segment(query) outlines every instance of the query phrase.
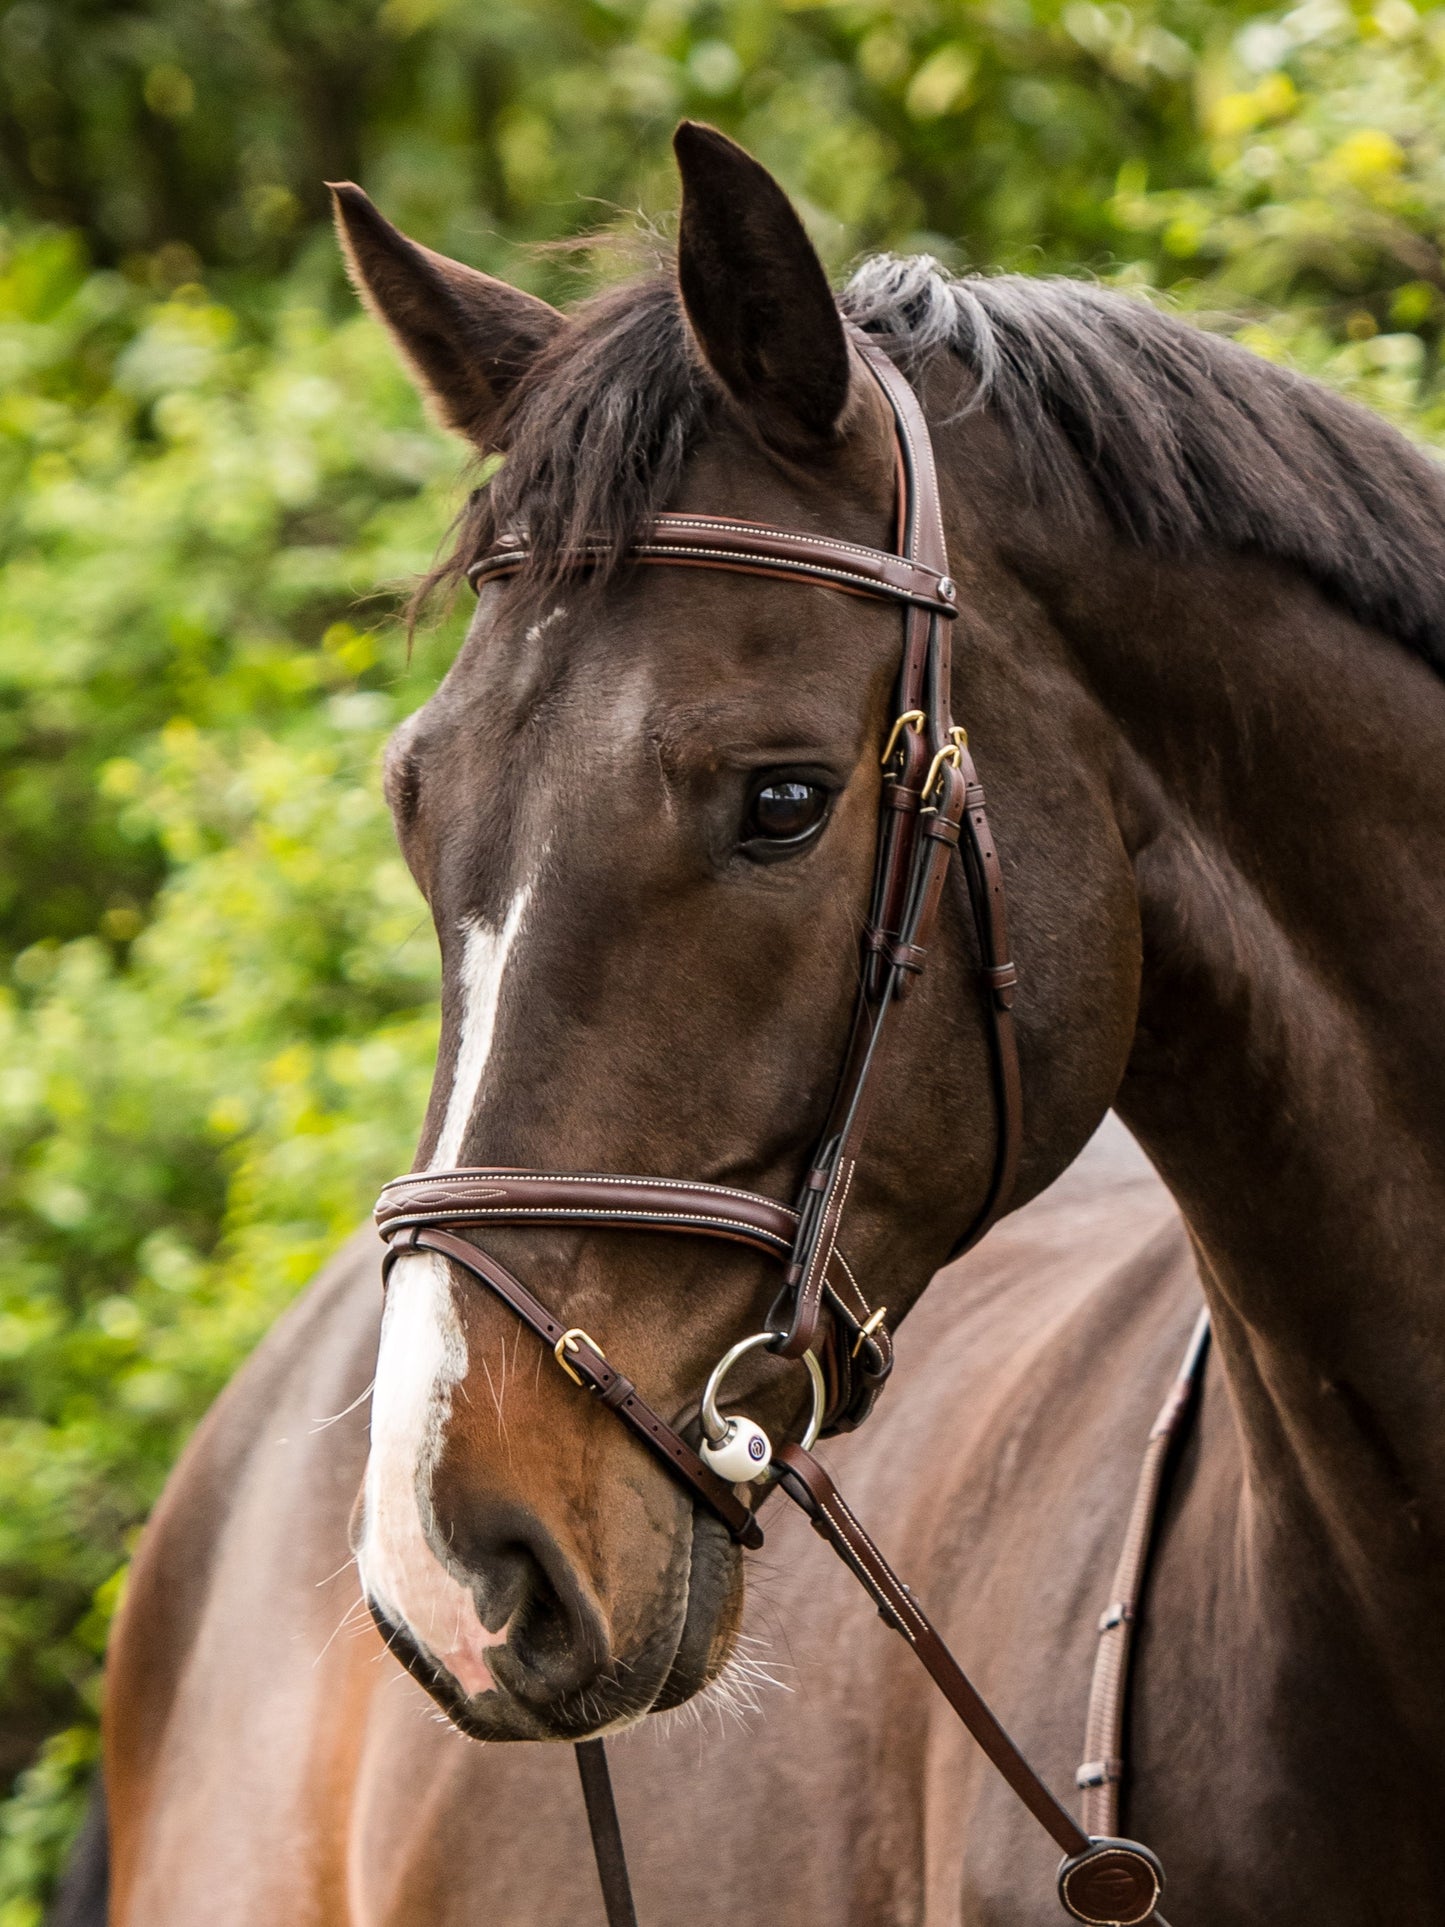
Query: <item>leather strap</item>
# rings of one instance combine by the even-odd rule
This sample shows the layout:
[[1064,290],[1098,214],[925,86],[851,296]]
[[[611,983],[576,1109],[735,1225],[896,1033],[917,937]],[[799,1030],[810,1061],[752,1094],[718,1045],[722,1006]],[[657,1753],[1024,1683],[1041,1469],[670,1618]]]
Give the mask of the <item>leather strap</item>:
[[603,1895],[608,1927],[638,1927],[620,1828],[615,1805],[604,1740],[597,1738],[573,1743],[580,1776],[598,1876]]
[[791,1250],[797,1227],[797,1212],[768,1198],[739,1189],[685,1181],[604,1174],[537,1171],[504,1167],[467,1167],[400,1177],[385,1185],[374,1214],[384,1236],[407,1224],[514,1222],[600,1223],[612,1228],[631,1228],[708,1235],[748,1244],[775,1258]]
[[839,1493],[825,1467],[797,1444],[779,1446],[773,1460],[780,1470],[782,1490],[805,1512],[816,1531],[825,1538],[871,1596],[884,1622],[905,1638],[992,1765],[1067,1856],[1086,1851],[1090,1839],[1073,1816],[1044,1785],[960,1667],[908,1587],[897,1576]]
[[[893,552],[735,518],[668,512],[656,515],[626,552],[628,562],[700,567],[810,582],[851,593],[920,606],[947,620],[956,616],[956,587],[947,576],[946,557],[938,568]],[[531,552],[523,540],[517,539],[507,542],[471,566],[466,574],[474,589],[520,571]],[[606,559],[611,551],[601,543],[580,546],[571,556],[578,568]]]
[[[827,1267],[839,1233],[870,1117],[869,1086],[891,1012],[925,965],[942,897],[948,860],[969,810],[969,892],[985,963],[986,1001],[998,1113],[994,1169],[983,1207],[961,1243],[972,1244],[1005,1209],[1017,1172],[1022,1130],[1022,1089],[1010,1007],[1016,972],[1007,957],[1001,875],[976,774],[968,757],[966,736],[952,722],[950,631],[924,603],[912,602],[905,612],[904,648],[895,699],[897,720],[886,751],[879,852],[853,1039],[825,1131],[799,1200],[799,1232],[786,1275],[789,1319],[778,1352],[794,1358],[817,1344]],[[893,412],[900,478],[900,549],[913,565],[947,574],[947,553],[932,445],[920,404],[907,380],[876,344],[855,329],[853,346]]]
[[951,1254],[955,1257],[975,1246],[1006,1210],[1016,1182],[1023,1139],[1023,1090],[1013,1006],[1019,974],[1011,959],[1001,867],[986,813],[985,796],[964,736],[960,746],[960,773],[965,785],[962,849],[966,878],[981,950],[983,982],[991,1020],[996,1112],[998,1119],[996,1160],[990,1190],[977,1217]]
[[1167,1488],[1167,1475],[1198,1406],[1212,1330],[1207,1309],[1197,1318],[1180,1368],[1150,1432],[1108,1604],[1099,1620],[1099,1638],[1086,1718],[1085,1757],[1076,1774],[1076,1783],[1083,1792],[1083,1821],[1090,1834],[1115,1835],[1119,1828],[1121,1793],[1126,1770],[1125,1715],[1134,1632],[1139,1619],[1146,1576]]
[[442,1228],[412,1224],[395,1231],[382,1264],[384,1283],[400,1256],[423,1249],[447,1258],[492,1292],[553,1351],[559,1365],[609,1409],[724,1523],[737,1542],[754,1549],[763,1545],[763,1534],[750,1509],[739,1500],[734,1489],[716,1476],[672,1427],[645,1401],[631,1380],[611,1366],[602,1352],[585,1333],[564,1327],[504,1265],[462,1238]]
[[1102,1927],[1168,1927],[1156,1907],[1163,1888],[1163,1871],[1155,1855],[1138,1843],[1124,1838],[1099,1838],[1087,1833],[1041,1780],[952,1654],[912,1592],[894,1571],[844,1500],[823,1465],[800,1445],[787,1443],[773,1453],[782,1489],[802,1510],[871,1596],[882,1620],[907,1641],[960,1720],[1004,1782],[1064,1852],[1056,1883],[1061,1901],[1073,1918]]

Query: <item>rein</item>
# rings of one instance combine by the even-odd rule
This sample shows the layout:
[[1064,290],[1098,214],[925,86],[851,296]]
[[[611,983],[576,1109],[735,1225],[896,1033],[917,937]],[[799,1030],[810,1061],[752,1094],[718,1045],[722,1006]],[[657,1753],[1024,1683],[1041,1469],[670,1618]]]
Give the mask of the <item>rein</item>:
[[[794,1206],[732,1187],[648,1177],[487,1167],[432,1171],[395,1179],[384,1188],[375,1216],[387,1244],[383,1278],[403,1254],[426,1251],[447,1259],[500,1299],[553,1353],[563,1371],[610,1410],[748,1548],[763,1544],[755,1508],[775,1483],[807,1516],[869,1594],[884,1621],[907,1641],[996,1770],[1062,1850],[1058,1895],[1072,1918],[1101,1927],[1167,1926],[1157,1911],[1164,1871],[1146,1846],[1114,1835],[1128,1644],[1169,1452],[1192,1406],[1204,1349],[1201,1340],[1152,1437],[1116,1591],[1122,1615],[1103,1627],[1089,1731],[1105,1743],[1079,1784],[1107,1790],[1088,1810],[1109,1822],[1099,1833],[1086,1832],[1029,1765],[809,1450],[816,1438],[853,1429],[869,1414],[894,1365],[884,1310],[867,1304],[838,1242],[869,1119],[872,1082],[892,1013],[925,967],[952,855],[961,857],[981,958],[981,988],[992,1056],[997,1126],[993,1173],[981,1209],[951,1256],[972,1247],[1008,1207],[1022,1144],[1022,1086],[1012,1009],[1018,973],[1010,960],[1001,870],[965,731],[951,717],[951,626],[959,612],[948,563],[932,444],[917,396],[895,365],[856,328],[852,347],[891,408],[897,459],[898,533],[893,553],[730,517],[660,513],[627,553],[634,564],[709,568],[817,584],[899,605],[904,621],[894,718],[882,755],[881,821],[859,987],[850,1037],[827,1122]],[[658,1413],[585,1330],[564,1327],[513,1273],[459,1232],[497,1223],[553,1223],[702,1235],[745,1244],[780,1264],[783,1279],[765,1331],[740,1340],[716,1365],[701,1398],[701,1440],[696,1449]],[[759,1425],[717,1411],[723,1378],[739,1358],[759,1346],[808,1367],[814,1404],[802,1441],[773,1446]],[[609,1927],[636,1927],[603,1744],[594,1738],[576,1747]],[[474,588],[518,572],[529,552],[519,539],[499,548],[468,571]],[[573,558],[579,568],[601,559],[602,549],[584,546]]]

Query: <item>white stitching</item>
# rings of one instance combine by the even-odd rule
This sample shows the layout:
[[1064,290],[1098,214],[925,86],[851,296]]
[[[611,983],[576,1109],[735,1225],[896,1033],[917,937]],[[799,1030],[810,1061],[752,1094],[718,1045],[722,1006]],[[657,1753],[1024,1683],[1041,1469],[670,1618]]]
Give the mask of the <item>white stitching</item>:
[[[942,579],[943,572],[895,550],[885,550],[828,536],[822,536],[766,524],[749,524],[718,517],[676,515],[663,513],[650,525],[652,543],[674,531],[692,529],[705,534],[709,532],[733,534],[745,539],[787,542],[855,556],[914,570],[937,581]],[[481,565],[509,566],[519,563],[531,550],[508,548],[481,559]],[[586,552],[601,551],[604,545],[599,542],[580,545]],[[645,537],[635,547],[647,546],[649,538]]]
[[[840,1510],[851,1525],[859,1540],[866,1544],[882,1566],[887,1567],[887,1562],[871,1538],[851,1510],[843,1496],[835,1487],[833,1495]],[[893,1609],[900,1609],[912,1615],[920,1633],[926,1632],[928,1624],[920,1609],[912,1599],[902,1581],[893,1575],[894,1582],[898,1588],[898,1597]]]
[[[956,613],[954,606],[915,587],[889,580],[884,574],[866,574],[841,566],[754,551],[711,549],[654,542],[638,542],[627,553],[643,559],[686,560],[704,564],[745,564],[767,572],[780,572],[825,582],[857,585],[878,598],[920,605],[950,616]],[[469,573],[474,583],[492,575],[510,573],[520,567],[520,558],[510,551],[506,555],[474,565]],[[935,583],[941,579],[939,573],[907,556],[871,551],[882,560],[922,574]],[[589,547],[582,550],[583,555],[603,552]]]
[[704,1193],[710,1196],[730,1197],[764,1205],[770,1209],[785,1213],[796,1221],[796,1213],[790,1208],[758,1194],[702,1182],[618,1175],[494,1170],[486,1166],[433,1173],[416,1173],[390,1180],[383,1188],[465,1183],[480,1179],[499,1184],[527,1185],[540,1183],[584,1185],[600,1184],[622,1186],[641,1184],[651,1187]]
[[834,1255],[844,1271],[858,1303],[865,1315],[865,1320],[872,1315],[873,1308],[867,1302],[843,1254],[835,1249]]
[[752,1237],[763,1240],[780,1253],[790,1248],[787,1242],[771,1232],[743,1221],[695,1214],[630,1211],[623,1214],[579,1207],[524,1206],[516,1208],[469,1207],[431,1212],[408,1211],[404,1206],[399,1215],[384,1221],[387,1231],[414,1224],[423,1227],[447,1222],[468,1223],[491,1219],[507,1220],[516,1218],[520,1212],[531,1218],[558,1218],[571,1222],[600,1219],[613,1224],[619,1221],[692,1225],[746,1232]]
[[[849,1541],[849,1535],[830,1510],[826,1499],[817,1497],[816,1502],[842,1543],[847,1546],[868,1590],[878,1604],[883,1606],[897,1622],[899,1631],[913,1644],[917,1644],[917,1637],[904,1620],[899,1610],[899,1602],[877,1579]],[[884,1563],[865,1533],[859,1527],[859,1535],[877,1557]],[[901,1601],[917,1618],[917,1610],[904,1594]],[[834,1496],[846,1514],[848,1509],[834,1488]],[[920,1624],[920,1631],[927,1629]]]
[[[716,550],[640,541],[631,552],[640,556],[687,557],[699,561],[726,563],[749,562],[768,568],[830,580],[848,581],[865,585],[881,597],[912,601],[921,600],[918,592],[902,584],[892,582],[882,575],[870,575],[825,563],[771,555],[763,551]],[[887,561],[937,577],[932,570],[913,562],[911,558],[887,555]]]
[[820,546],[830,550],[902,564],[934,578],[941,579],[941,572],[892,550],[883,550],[826,536],[818,536],[774,526],[731,522],[721,518],[676,516],[664,514],[653,525],[664,530],[687,528],[722,530],[742,536]]
[[[836,1212],[832,1213],[832,1227],[827,1246],[827,1254],[819,1270],[818,1253],[822,1248],[821,1240],[814,1253],[814,1258],[800,1292],[800,1304],[806,1304],[821,1294],[821,1283],[832,1260],[857,1160],[850,1160],[838,1199]],[[819,1279],[818,1293],[813,1292],[814,1279]]]

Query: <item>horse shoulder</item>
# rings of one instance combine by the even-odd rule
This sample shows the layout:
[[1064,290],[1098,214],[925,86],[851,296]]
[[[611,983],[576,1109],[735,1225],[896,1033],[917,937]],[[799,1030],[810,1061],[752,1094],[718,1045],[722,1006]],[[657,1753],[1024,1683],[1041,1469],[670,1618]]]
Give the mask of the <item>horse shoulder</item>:
[[261,1809],[292,1798],[310,1778],[305,1761],[317,1737],[306,1706],[326,1692],[337,1746],[346,1746],[346,1703],[363,1698],[338,1669],[317,1663],[328,1639],[350,1661],[350,1606],[361,1606],[346,1530],[365,1461],[368,1391],[380,1314],[379,1246],[369,1227],[350,1241],[275,1326],[202,1421],[174,1471],[140,1542],[112,1640],[107,1672],[105,1769],[112,1830],[113,1921],[226,1919],[225,1894],[254,1895],[256,1839],[297,1848],[297,1882],[285,1916],[296,1923],[311,1917],[296,1897],[316,1871],[306,1865],[294,1813],[286,1826],[256,1829]]

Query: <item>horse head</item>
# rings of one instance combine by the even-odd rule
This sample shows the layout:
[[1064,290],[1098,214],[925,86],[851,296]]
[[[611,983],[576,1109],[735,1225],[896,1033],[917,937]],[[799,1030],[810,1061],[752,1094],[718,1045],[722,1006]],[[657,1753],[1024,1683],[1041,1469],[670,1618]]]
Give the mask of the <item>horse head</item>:
[[[796,213],[768,173],[713,130],[684,125],[676,142],[684,192],[675,272],[608,291],[570,315],[408,241],[353,187],[336,190],[338,226],[359,291],[388,329],[440,419],[502,465],[462,515],[457,568],[508,535],[528,544],[527,566],[484,588],[465,644],[436,694],[393,738],[385,780],[403,851],[434,916],[443,961],[442,1042],[416,1169],[477,1165],[692,1178],[791,1201],[828,1114],[854,1011],[899,658],[898,611],[828,586],[711,569],[631,567],[622,555],[642,519],[659,509],[728,514],[887,550],[896,524],[893,429]],[[484,1738],[576,1738],[684,1701],[720,1674],[736,1642],[744,1579],[734,1539],[490,1297],[435,1253],[409,1252],[391,1270],[357,1538],[365,1592],[393,1647],[459,1723]],[[978,416],[950,442],[941,489],[961,608],[953,684],[998,815],[1023,987],[1018,1019],[1030,1103],[1017,1198],[1044,1186],[1087,1139],[1118,1086],[1136,1020],[1140,936],[1130,862],[1113,807],[1104,734],[1057,638],[1004,565],[988,513],[1011,470],[1007,442]],[[997,1125],[968,899],[950,884],[931,965],[899,1011],[874,1081],[870,1152],[856,1172],[841,1249],[851,1280],[895,1325],[975,1216],[991,1182]],[[746,1245],[569,1224],[490,1227],[486,1244],[569,1325],[586,1330],[679,1431],[694,1426],[708,1369],[740,1338],[767,1329],[778,1270]],[[808,1385],[799,1365],[755,1352],[729,1385],[778,1438],[802,1426]],[[922,392],[932,414],[967,410],[967,377],[957,364]]]

